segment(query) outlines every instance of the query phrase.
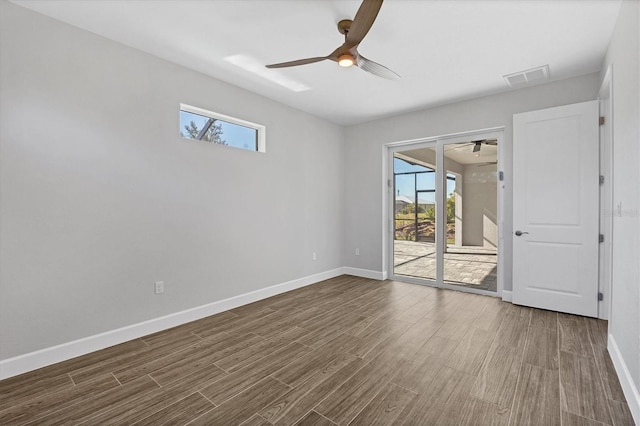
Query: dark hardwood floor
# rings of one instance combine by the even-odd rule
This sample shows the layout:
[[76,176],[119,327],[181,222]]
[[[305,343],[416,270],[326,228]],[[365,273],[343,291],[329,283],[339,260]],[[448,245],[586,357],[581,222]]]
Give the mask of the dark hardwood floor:
[[16,377],[0,381],[0,425],[253,425],[599,425],[624,426],[634,424],[606,348],[606,321],[515,306],[495,298],[402,283],[342,276]]

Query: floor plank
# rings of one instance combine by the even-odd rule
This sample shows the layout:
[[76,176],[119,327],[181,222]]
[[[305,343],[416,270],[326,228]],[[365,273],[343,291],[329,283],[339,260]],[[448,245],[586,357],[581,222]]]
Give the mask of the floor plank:
[[589,419],[564,411],[562,411],[562,425],[565,426],[610,426],[597,421]]
[[382,354],[371,361],[346,381],[316,407],[316,411],[337,424],[348,424],[369,402],[380,391],[381,387],[391,379],[396,373],[402,362],[392,356]]
[[487,302],[483,310],[479,313],[474,322],[474,327],[487,331],[494,331],[498,330],[504,314],[506,313],[507,303],[498,298],[490,298]]
[[612,424],[608,406],[604,391],[595,362],[594,358],[580,356],[573,353],[561,351],[560,356],[561,367],[560,372],[560,390],[562,410],[593,420],[599,421],[606,424]]
[[257,414],[248,419],[239,426],[271,426],[271,423],[270,423],[266,420]]
[[36,376],[32,376],[27,379],[24,386],[20,386],[20,381],[13,381],[9,378],[10,383],[4,384],[0,381],[0,410],[16,405],[20,404],[35,398],[44,396],[48,394],[68,389],[73,387],[74,383],[68,374],[62,374],[49,377],[44,376],[40,380]]
[[511,425],[529,425],[533,426],[541,424],[552,426],[561,426],[559,391],[559,374],[557,370],[546,369],[530,364],[524,364],[521,372],[512,410]]
[[167,406],[161,410],[132,424],[139,426],[162,426],[170,424],[185,424],[195,419],[214,408],[216,406],[199,393],[194,393],[179,401]]
[[434,336],[417,352],[414,358],[401,365],[391,382],[411,390],[422,393],[428,388],[436,377],[440,369],[450,358],[452,352],[458,344],[458,342],[443,338]]
[[213,362],[216,366],[227,372],[232,373],[252,364],[269,355],[280,350],[295,341],[299,337],[305,334],[302,329],[293,329],[289,332],[274,338],[261,340],[254,344],[250,344],[239,350],[230,350],[228,355]]
[[259,414],[276,426],[282,426],[294,424],[328,395],[352,376],[365,365],[364,360],[357,358],[337,371],[330,373],[326,370],[317,371],[315,375],[305,382],[288,392],[268,406],[261,410]]
[[315,411],[311,411],[302,419],[296,423],[296,426],[336,426],[336,424],[325,417],[321,415]]
[[608,401],[611,412],[612,418],[612,422],[614,426],[632,426],[634,423],[634,421],[628,406],[626,402],[624,402],[613,400]]
[[34,425],[47,425],[45,426],[76,424],[80,424],[107,411],[111,410],[120,405],[133,398],[141,398],[150,392],[159,388],[156,382],[147,376],[144,376],[129,383],[106,391],[100,394],[96,398],[55,411],[45,416],[27,424]]
[[461,417],[459,425],[472,426],[503,426],[508,424],[511,410],[498,407],[498,405],[487,402],[474,397],[469,397],[462,408]]
[[297,386],[317,374],[319,370],[330,371],[336,368],[340,368],[340,365],[356,357],[347,353],[353,346],[355,340],[353,337],[343,334],[334,339],[319,349],[318,350],[310,351],[294,360],[273,374],[277,379],[292,386]]
[[557,331],[551,328],[532,326],[529,330],[527,342],[524,355],[524,362],[533,365],[546,369],[558,369],[558,335]]
[[294,342],[280,350],[247,367],[229,375],[214,383],[200,390],[203,395],[216,404],[219,405],[266,377],[282,368],[297,358],[309,352],[309,348]]
[[414,399],[418,394],[393,384],[387,384],[380,392],[358,415],[349,425],[354,426],[388,425],[393,424],[401,413]]
[[210,365],[223,358],[228,354],[262,341],[264,339],[256,335],[231,335],[222,333],[206,339],[202,339],[195,344],[182,349],[163,357],[151,360],[133,367],[129,365],[115,370],[114,374],[121,383],[125,383],[145,375],[149,374],[161,385],[169,383],[179,377]]
[[403,425],[456,425],[460,423],[462,413],[461,409],[468,398],[476,377],[444,366],[433,381],[433,385],[406,407],[400,417]]
[[495,330],[491,331],[485,330],[478,328],[472,327],[463,338],[448,358],[446,365],[457,370],[465,372],[477,376],[479,373],[485,359],[493,342],[494,337],[496,334]]
[[602,320],[594,318],[585,318],[587,329],[592,345],[607,346],[608,332],[608,325],[607,321]]
[[47,393],[23,403],[15,405],[0,412],[0,425],[17,424],[23,424],[42,417],[55,410],[60,410],[91,399],[108,390],[121,386],[112,374],[108,374],[81,385],[69,387],[59,391]]
[[585,357],[593,357],[593,355],[586,323],[582,317],[576,317],[564,315],[559,318],[559,333],[560,351],[573,353]]
[[364,332],[360,334],[359,339],[355,345],[348,352],[360,358],[365,358],[371,353],[378,353],[374,349],[388,339],[392,339],[403,334],[412,324],[408,322],[394,320],[382,319],[371,324]]
[[609,399],[625,402],[625,397],[614,367],[606,347],[598,345],[592,345],[594,353],[597,369],[601,376],[606,396]]
[[521,348],[514,348],[500,344],[495,344],[488,355],[484,365],[479,374],[472,391],[473,396],[485,401],[496,404],[502,409],[510,409],[515,391],[522,361],[523,352]]
[[553,330],[557,330],[557,324],[558,316],[556,312],[552,311],[537,309],[533,309],[531,319],[531,327],[537,327],[548,328]]
[[526,341],[530,317],[526,315],[527,310],[518,310],[514,311],[512,307],[508,307],[506,311],[497,333],[496,340],[500,342],[501,345],[516,348],[523,348]]
[[71,377],[76,384],[92,380],[101,375],[118,370],[121,366],[126,365],[130,368],[137,367],[164,357],[200,341],[200,339],[192,334],[188,333],[183,335],[174,337],[172,340],[165,340],[153,346],[148,346],[125,353],[121,355],[81,369],[70,372]]
[[290,387],[279,381],[270,377],[266,377],[261,381],[219,406],[199,417],[189,424],[195,426],[201,425],[205,426],[216,425],[220,425],[231,426],[238,425],[252,417],[256,413],[267,405],[290,389]]

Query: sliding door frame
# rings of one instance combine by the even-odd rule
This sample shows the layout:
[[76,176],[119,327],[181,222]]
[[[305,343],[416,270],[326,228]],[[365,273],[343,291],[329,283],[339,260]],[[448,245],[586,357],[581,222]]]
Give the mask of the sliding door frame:
[[[505,265],[503,253],[504,247],[504,180],[499,178],[503,175],[505,158],[503,154],[504,134],[504,127],[493,128],[390,143],[383,145],[383,174],[385,182],[383,184],[383,260],[386,264],[389,279],[430,286],[498,297],[502,297],[504,285],[504,270],[511,265]],[[480,139],[497,139],[498,154],[497,205],[498,250],[497,273],[497,292],[476,289],[465,286],[448,284],[444,283],[444,250],[446,242],[443,224],[446,219],[446,195],[445,182],[447,173],[444,167],[444,145],[460,143]],[[394,267],[395,213],[394,190],[394,153],[421,148],[436,148],[436,154],[436,237],[436,280],[431,280],[403,275],[395,275]]]

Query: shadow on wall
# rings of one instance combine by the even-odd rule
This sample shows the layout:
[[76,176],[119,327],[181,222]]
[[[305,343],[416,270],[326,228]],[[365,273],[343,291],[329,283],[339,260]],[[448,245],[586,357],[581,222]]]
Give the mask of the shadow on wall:
[[498,245],[498,237],[497,216],[488,210],[484,208],[483,219],[483,246],[489,248],[493,248],[497,249]]

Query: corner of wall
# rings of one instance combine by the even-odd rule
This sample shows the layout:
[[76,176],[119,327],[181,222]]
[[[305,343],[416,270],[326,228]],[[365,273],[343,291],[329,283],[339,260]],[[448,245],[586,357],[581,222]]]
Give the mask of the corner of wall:
[[608,339],[608,350],[613,364],[617,374],[631,413],[636,424],[640,424],[640,392],[634,381],[622,355],[613,335],[609,334]]

